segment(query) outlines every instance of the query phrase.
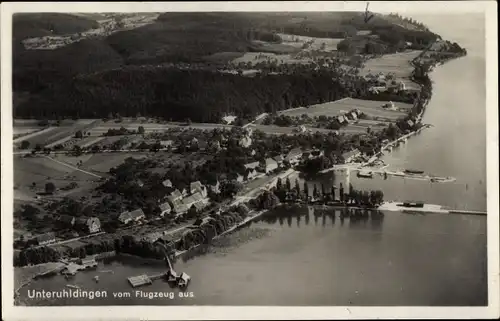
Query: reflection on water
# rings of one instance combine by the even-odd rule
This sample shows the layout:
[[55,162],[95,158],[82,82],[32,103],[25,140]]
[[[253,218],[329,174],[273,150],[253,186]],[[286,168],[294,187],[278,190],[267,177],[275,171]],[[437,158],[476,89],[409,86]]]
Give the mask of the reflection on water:
[[[281,208],[267,213],[248,228],[237,231],[230,237],[223,237],[220,242],[175,262],[175,269],[189,274],[193,278],[188,290],[196,296],[189,299],[170,299],[118,298],[109,297],[99,301],[79,300],[31,300],[32,305],[122,305],[131,304],[154,305],[343,305],[483,305],[487,303],[486,254],[486,221],[484,217],[440,214],[418,215],[398,213],[347,209],[309,209],[305,206],[301,208]],[[125,257],[100,266],[98,270],[114,270],[113,274],[102,275],[98,284],[91,279],[98,272],[84,272],[77,274],[71,283],[86,289],[106,289],[110,291],[132,291],[126,280],[127,277],[143,274],[153,274],[166,270],[162,261],[146,261]],[[48,279],[39,279],[21,291],[25,297],[28,289],[61,290],[67,282],[61,275]],[[160,280],[142,289],[144,291],[176,291]]]

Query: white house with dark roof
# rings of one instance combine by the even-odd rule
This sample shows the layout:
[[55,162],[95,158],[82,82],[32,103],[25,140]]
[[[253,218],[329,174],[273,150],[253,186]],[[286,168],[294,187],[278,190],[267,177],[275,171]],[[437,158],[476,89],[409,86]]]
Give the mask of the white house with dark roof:
[[248,168],[245,173],[246,180],[251,180],[255,178],[258,174],[257,170],[256,169],[252,169]]
[[197,182],[192,182],[190,185],[190,193],[192,194],[199,193],[201,194],[203,198],[207,197],[207,192],[206,187],[199,181],[195,181]]
[[407,120],[407,124],[411,127],[412,127],[416,124],[411,120]]

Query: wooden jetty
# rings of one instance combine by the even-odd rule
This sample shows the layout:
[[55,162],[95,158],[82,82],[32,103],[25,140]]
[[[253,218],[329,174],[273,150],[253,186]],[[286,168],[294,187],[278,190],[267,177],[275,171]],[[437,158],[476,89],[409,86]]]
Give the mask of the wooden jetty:
[[141,275],[137,276],[129,277],[128,280],[129,282],[134,288],[137,287],[145,285],[149,285],[153,283],[153,280],[147,275]]

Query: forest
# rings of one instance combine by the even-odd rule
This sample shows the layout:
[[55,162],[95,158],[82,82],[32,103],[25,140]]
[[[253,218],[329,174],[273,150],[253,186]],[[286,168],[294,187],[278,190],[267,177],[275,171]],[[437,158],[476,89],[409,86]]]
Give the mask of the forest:
[[231,114],[246,119],[250,119],[263,112],[271,113],[284,109],[321,103],[340,99],[352,94],[353,89],[337,80],[337,72],[325,70],[318,72],[312,71],[295,74],[263,75],[252,78],[236,75],[215,73],[207,70],[180,70],[171,68],[131,67],[117,69],[88,76],[79,76],[72,81],[61,84],[52,90],[47,90],[40,96],[32,98],[15,109],[15,116],[23,118],[62,118],[66,117],[89,118],[105,118],[110,113],[124,115],[146,115],[160,117],[167,120],[202,122],[219,122],[225,114]]

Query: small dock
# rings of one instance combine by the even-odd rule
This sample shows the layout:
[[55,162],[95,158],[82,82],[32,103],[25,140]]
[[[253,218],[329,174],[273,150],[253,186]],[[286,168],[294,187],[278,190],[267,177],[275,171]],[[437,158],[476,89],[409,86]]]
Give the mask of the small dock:
[[153,280],[147,275],[141,275],[137,276],[129,277],[128,280],[129,282],[134,288],[137,287],[145,285],[149,285],[153,283]]

